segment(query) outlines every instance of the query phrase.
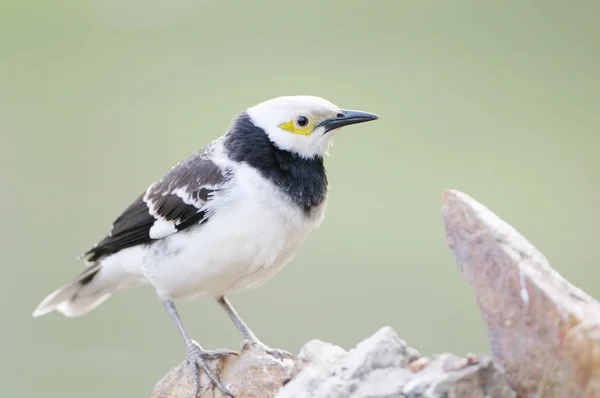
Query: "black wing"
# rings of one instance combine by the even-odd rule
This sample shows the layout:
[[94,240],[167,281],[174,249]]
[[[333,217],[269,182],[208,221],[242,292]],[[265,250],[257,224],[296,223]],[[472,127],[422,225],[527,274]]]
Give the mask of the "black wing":
[[115,253],[125,248],[148,243],[161,239],[198,223],[206,222],[208,218],[206,205],[225,182],[229,180],[229,173],[222,169],[211,160],[215,145],[214,143],[191,155],[182,162],[174,167],[160,180],[153,184],[141,195],[116,219],[110,232],[104,239],[84,254],[90,262],[96,261],[101,257]]

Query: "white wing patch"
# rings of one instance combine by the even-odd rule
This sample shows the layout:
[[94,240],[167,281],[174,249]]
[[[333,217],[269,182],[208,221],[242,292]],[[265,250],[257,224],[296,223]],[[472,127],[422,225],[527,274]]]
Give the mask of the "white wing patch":
[[150,229],[149,232],[149,237],[152,239],[159,239],[164,238],[177,232],[174,221],[167,221],[163,219],[158,218]]

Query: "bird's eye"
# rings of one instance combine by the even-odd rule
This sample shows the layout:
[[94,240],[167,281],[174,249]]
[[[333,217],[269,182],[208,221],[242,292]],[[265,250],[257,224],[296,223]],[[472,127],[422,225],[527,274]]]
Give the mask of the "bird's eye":
[[307,117],[303,116],[299,116],[296,120],[296,124],[301,127],[305,127],[308,125],[309,121]]

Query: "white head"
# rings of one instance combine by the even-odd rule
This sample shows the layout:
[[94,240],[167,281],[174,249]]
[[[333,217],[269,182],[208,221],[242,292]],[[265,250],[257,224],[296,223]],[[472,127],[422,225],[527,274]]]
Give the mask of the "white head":
[[318,97],[301,95],[278,97],[264,102],[247,109],[247,113],[254,125],[264,130],[272,142],[281,149],[288,150],[306,158],[325,155],[335,135],[343,126],[375,120],[378,116],[370,113],[346,110],[341,109],[327,100]]

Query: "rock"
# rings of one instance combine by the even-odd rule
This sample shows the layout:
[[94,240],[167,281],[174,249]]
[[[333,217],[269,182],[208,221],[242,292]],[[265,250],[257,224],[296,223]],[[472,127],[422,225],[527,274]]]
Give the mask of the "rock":
[[374,398],[378,397],[419,398],[474,398],[487,397],[494,398],[515,397],[500,371],[495,367],[489,358],[462,358],[447,354],[435,356],[430,358],[420,357],[417,351],[407,346],[391,327],[384,327],[348,352],[337,346],[315,340],[308,342],[301,350],[285,384],[275,398]]
[[[238,357],[233,355],[226,358],[212,361],[216,368],[216,373],[222,382],[236,398],[270,398],[275,396],[288,372],[292,367],[293,361],[289,359],[281,361],[259,349],[253,348],[245,348]],[[152,398],[194,398],[194,381],[193,371],[186,360],[174,368],[157,383]],[[198,397],[205,398],[218,398],[225,397],[209,380],[207,376],[202,372],[201,387]]]
[[[489,358],[477,358],[471,355],[463,358],[448,354],[422,358],[416,350],[407,346],[391,327],[384,327],[349,351],[335,345],[317,340],[312,340],[303,346],[295,361],[289,360],[279,361],[259,350],[244,350],[239,358],[234,356],[216,362],[216,370],[221,380],[237,398],[349,398],[393,398],[511,398],[515,396],[502,375]],[[193,398],[193,375],[186,361],[171,370],[156,386],[152,398]],[[199,397],[222,397],[221,393],[212,386],[207,377],[203,373]]]
[[[285,398],[438,398],[585,398],[600,397],[600,303],[561,277],[538,250],[513,228],[489,210],[464,193],[448,189],[444,194],[443,214],[448,244],[463,275],[471,286],[487,327],[493,358],[468,355],[462,358],[448,353],[424,358],[405,344],[391,328],[385,327],[350,350],[317,340],[310,341],[301,350],[295,361],[280,361],[256,348],[245,349],[239,357],[232,356],[215,362],[216,371],[222,381],[236,397]],[[190,369],[185,362],[171,370],[156,386],[153,398],[189,398],[193,396],[194,382]],[[199,397],[222,397],[203,373]]]
[[447,240],[462,273],[473,289],[487,327],[494,360],[505,369],[508,381],[521,397],[600,397],[600,305],[596,300],[568,282],[550,266],[549,262],[535,247],[513,228],[485,207],[464,193],[450,190],[444,192],[443,216],[446,227]]

